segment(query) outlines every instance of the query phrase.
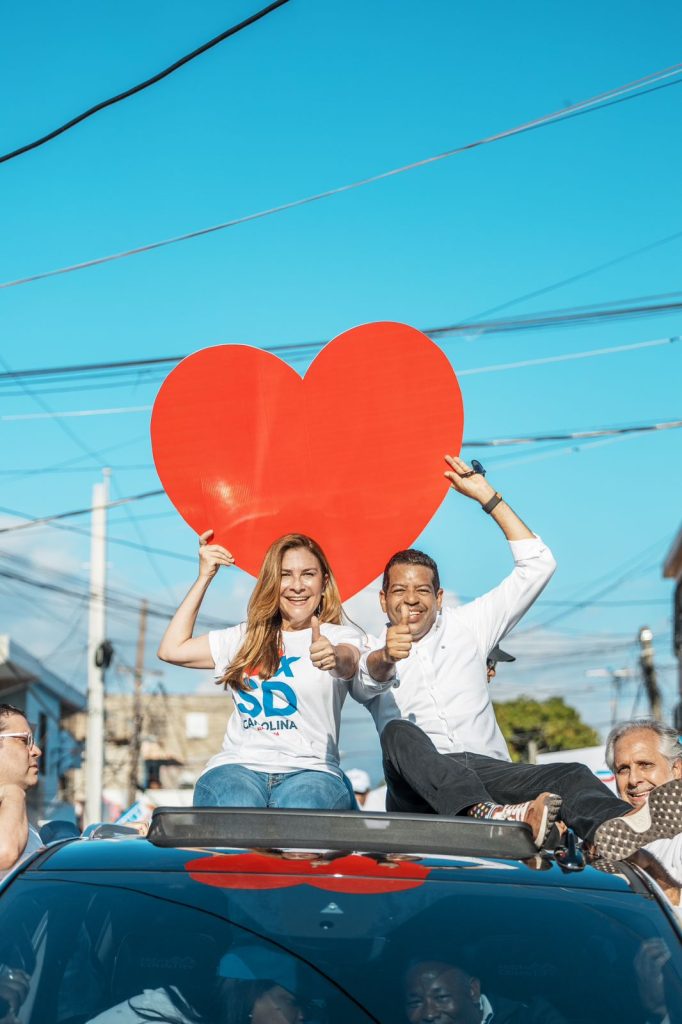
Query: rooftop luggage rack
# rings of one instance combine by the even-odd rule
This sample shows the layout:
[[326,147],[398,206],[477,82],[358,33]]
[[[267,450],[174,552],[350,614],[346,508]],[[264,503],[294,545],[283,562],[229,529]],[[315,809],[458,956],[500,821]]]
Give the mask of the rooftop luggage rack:
[[537,852],[529,826],[521,823],[478,820],[468,817],[446,817],[426,815],[344,812],[324,810],[253,809],[245,808],[177,808],[159,807],[154,810],[147,837],[156,847],[198,847],[240,849],[308,849],[391,854],[426,854],[495,857],[505,859],[522,859],[534,856]]

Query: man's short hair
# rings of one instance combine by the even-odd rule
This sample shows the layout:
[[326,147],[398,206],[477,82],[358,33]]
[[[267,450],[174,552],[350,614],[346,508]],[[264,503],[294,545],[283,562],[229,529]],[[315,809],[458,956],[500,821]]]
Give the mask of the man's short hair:
[[397,552],[390,558],[385,568],[383,576],[382,587],[383,592],[386,593],[389,586],[390,571],[393,566],[402,564],[421,566],[428,568],[432,571],[434,591],[437,593],[441,587],[438,568],[436,563],[428,554],[416,549],[406,549]]
[[0,703],[0,723],[5,718],[16,715],[26,718],[26,713],[25,711],[7,703]]
[[617,742],[629,733],[640,730],[648,730],[656,734],[659,738],[659,750],[672,767],[675,762],[682,759],[682,745],[678,731],[656,720],[642,718],[628,721],[616,725],[610,732],[607,738],[605,748],[605,761],[611,771],[615,771],[615,747]]

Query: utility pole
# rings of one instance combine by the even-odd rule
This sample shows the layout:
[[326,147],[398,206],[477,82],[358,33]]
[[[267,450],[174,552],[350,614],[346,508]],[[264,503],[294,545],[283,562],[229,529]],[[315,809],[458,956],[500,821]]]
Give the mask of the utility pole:
[[143,685],[145,645],[148,607],[147,601],[143,599],[141,604],[134,674],[133,713],[133,729],[130,746],[130,765],[128,799],[129,806],[134,803],[138,786],[138,772],[141,748],[141,741],[144,715],[143,714],[142,693]]
[[104,675],[111,653],[105,639],[106,620],[105,607],[106,563],[106,506],[108,502],[110,469],[103,469],[103,482],[94,485],[92,496],[90,575],[90,592],[88,646],[88,704],[85,761],[85,823],[100,822],[102,817],[102,796],[104,748]]
[[640,661],[644,686],[647,694],[651,714],[653,718],[660,721],[662,716],[661,697],[657,682],[654,660],[653,633],[649,627],[642,627],[639,632],[639,641],[641,650]]

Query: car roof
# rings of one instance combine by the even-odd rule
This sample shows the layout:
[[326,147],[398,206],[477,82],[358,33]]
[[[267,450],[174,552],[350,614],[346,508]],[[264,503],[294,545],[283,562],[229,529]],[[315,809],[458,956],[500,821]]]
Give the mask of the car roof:
[[[184,873],[191,870],[193,875],[220,870],[224,875],[238,870],[240,876],[270,874],[297,875],[290,860],[284,862],[269,851],[254,851],[247,848],[187,848],[159,849],[142,837],[130,839],[87,840],[75,839],[55,844],[26,864],[23,874],[75,872],[153,872]],[[614,873],[604,873],[589,864],[578,870],[562,868],[551,853],[538,855],[539,866],[518,860],[460,855],[414,855],[406,862],[394,861],[386,866],[386,880],[408,880],[414,878],[415,865],[427,871],[424,881],[459,881],[600,890],[605,891],[645,891],[632,869],[621,864]],[[369,875],[373,861],[365,855],[349,852],[342,862],[335,860],[335,874],[361,878]],[[317,872],[315,863],[309,871],[299,867],[300,880],[304,882]]]

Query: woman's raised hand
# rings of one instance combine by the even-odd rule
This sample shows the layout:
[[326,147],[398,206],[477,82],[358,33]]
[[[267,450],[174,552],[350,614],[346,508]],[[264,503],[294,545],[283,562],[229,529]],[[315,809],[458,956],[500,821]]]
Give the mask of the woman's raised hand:
[[323,671],[333,671],[336,667],[336,651],[330,640],[321,633],[319,620],[317,616],[313,616],[311,621],[312,633],[310,652],[310,657],[314,667]]
[[199,536],[199,577],[211,579],[216,573],[221,565],[231,566],[235,563],[234,557],[227,549],[220,545],[208,544],[214,532],[211,528]]

